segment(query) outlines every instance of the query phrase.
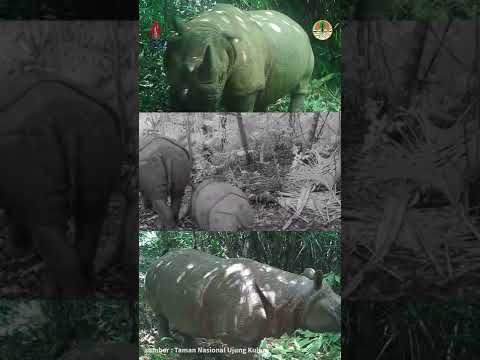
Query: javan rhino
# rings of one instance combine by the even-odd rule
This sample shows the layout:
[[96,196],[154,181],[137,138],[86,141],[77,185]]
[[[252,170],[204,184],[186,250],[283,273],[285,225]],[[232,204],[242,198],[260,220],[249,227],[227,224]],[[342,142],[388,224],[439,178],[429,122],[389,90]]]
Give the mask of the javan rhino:
[[[144,199],[144,203],[147,208],[152,208],[158,213],[160,225],[167,228],[173,228],[178,220],[179,211],[186,186],[190,183],[190,175],[192,168],[192,160],[188,151],[178,143],[166,137],[154,137],[147,142],[140,150],[139,155],[139,182],[140,190]],[[166,204],[169,197],[171,198],[171,208]]]
[[253,260],[241,258],[233,259],[224,259],[191,249],[172,250],[165,255],[146,273],[145,286],[146,300],[158,316],[160,336],[169,336],[171,330],[181,334],[187,338],[204,338],[219,339],[225,344],[237,346],[255,346],[265,337],[279,337],[285,333],[291,333],[298,328],[302,328],[317,332],[340,331],[340,297],[323,281],[321,272],[316,272],[313,280],[301,275],[293,274]]
[[169,41],[164,61],[171,93],[171,104],[175,111],[217,111],[219,104],[222,100],[226,111],[237,112],[264,112],[268,106],[283,96],[290,94],[291,98],[289,112],[303,112],[304,101],[314,66],[314,57],[309,37],[302,27],[284,14],[274,11],[243,11],[231,5],[220,4],[194,18],[187,23],[175,18],[174,25],[178,35]]
[[194,219],[202,229],[213,231],[234,231],[250,229],[253,224],[255,214],[245,194],[239,189],[226,182],[211,180],[205,180],[196,187],[192,195],[191,210]]
[[[16,250],[29,250],[33,245],[46,264],[46,271],[55,285],[50,296],[74,296],[90,294],[94,274],[93,263],[107,208],[109,197],[120,175],[122,152],[119,118],[111,107],[99,100],[92,89],[82,87],[69,79],[44,71],[31,71],[19,77],[0,98],[0,207],[5,209],[9,222],[9,241]],[[70,216],[75,219],[75,248],[68,244],[66,229]]]

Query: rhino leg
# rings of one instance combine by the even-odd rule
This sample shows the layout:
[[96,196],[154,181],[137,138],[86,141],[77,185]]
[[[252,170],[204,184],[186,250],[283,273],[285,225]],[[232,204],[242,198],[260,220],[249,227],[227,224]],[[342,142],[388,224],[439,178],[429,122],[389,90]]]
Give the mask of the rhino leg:
[[86,276],[88,281],[92,284],[95,278],[94,269],[94,263],[98,245],[101,236],[103,224],[106,216],[109,197],[107,191],[100,192],[94,191],[92,192],[83,192],[78,201],[78,206],[76,210],[75,223],[75,242],[83,272]]
[[243,96],[229,96],[225,98],[225,110],[231,112],[253,112],[258,94],[258,92],[254,92],[254,93]]
[[161,226],[167,228],[174,228],[176,224],[175,222],[173,213],[171,208],[169,208],[165,201],[159,199],[157,200],[153,200],[152,202],[152,206],[154,210],[159,216],[159,221]]
[[289,112],[300,112],[304,111],[305,94],[301,93],[297,93],[295,91],[291,93],[291,96],[289,108]]
[[266,104],[262,102],[262,103],[258,101],[255,103],[254,112],[267,112],[267,104]]
[[159,337],[171,337],[172,335],[169,328],[169,324],[168,319],[164,317],[161,315],[156,314],[154,318],[154,324],[159,334]]
[[172,196],[171,207],[171,211],[174,221],[177,222],[179,221],[179,214],[181,206],[181,203],[184,195],[184,191],[180,192],[182,193],[177,193],[173,195]]
[[[83,296],[89,293],[89,285],[88,280],[83,271],[81,263],[76,250],[67,243],[66,230],[66,224],[60,225],[56,224],[54,225],[37,225],[32,227],[32,235],[33,241],[38,252],[46,264],[46,269],[49,280],[57,286],[60,294],[55,294],[65,297],[76,297]],[[46,294],[50,296],[53,294]]]

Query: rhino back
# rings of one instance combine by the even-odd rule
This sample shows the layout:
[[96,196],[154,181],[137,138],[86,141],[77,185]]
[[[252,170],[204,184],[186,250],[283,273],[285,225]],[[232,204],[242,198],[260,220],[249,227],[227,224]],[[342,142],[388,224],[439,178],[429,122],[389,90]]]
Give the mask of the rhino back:
[[140,177],[140,187],[150,199],[163,199],[172,193],[182,192],[190,180],[190,174],[192,167],[192,162],[189,154],[187,150],[173,140],[163,137],[156,137],[149,140],[141,149],[139,153]]
[[[78,108],[82,109],[82,103],[87,103],[90,108],[95,106],[102,110],[107,116],[109,125],[113,124],[117,135],[121,135],[120,120],[117,112],[108,103],[104,101],[105,95],[90,87],[76,83],[70,79],[55,73],[39,70],[25,72],[13,80],[8,80],[9,87],[8,92],[3,92],[0,96],[0,112],[2,119],[0,126],[0,133],[26,128],[36,124],[42,126],[44,120],[33,119],[33,124],[29,114],[37,114],[43,111],[48,111],[58,104],[73,102],[77,103]],[[72,115],[62,120],[59,125],[65,124],[66,129],[76,126]],[[102,119],[93,120],[94,130]],[[79,125],[89,131],[91,124]]]
[[192,196],[192,213],[194,218],[202,228],[214,231],[235,231],[250,227],[253,222],[254,213],[250,206],[246,195],[239,189],[226,182],[214,181],[206,180],[198,185]]
[[[0,186],[0,195],[7,204],[10,212],[35,216],[57,219],[65,214],[69,195],[69,187],[75,185],[77,190],[88,191],[109,188],[118,174],[122,155],[121,140],[116,130],[117,124],[111,113],[98,104],[60,83],[40,83],[8,106],[2,108],[0,130],[0,150],[2,157],[0,164],[0,173],[9,175],[1,177]],[[50,209],[47,213],[42,209]],[[80,110],[75,113],[72,109]]]
[[184,160],[190,160],[190,155],[186,149],[178,143],[170,138],[159,136],[153,136],[143,141],[143,146],[141,146],[139,153],[139,160],[143,160],[147,158],[156,153],[160,153],[169,158],[174,158]]
[[310,79],[314,66],[314,56],[309,37],[303,28],[297,23],[286,15],[273,10],[267,11],[249,11],[250,16],[261,29],[270,49],[270,66],[265,89],[264,102],[269,103],[274,100],[293,90],[299,83],[306,82]]

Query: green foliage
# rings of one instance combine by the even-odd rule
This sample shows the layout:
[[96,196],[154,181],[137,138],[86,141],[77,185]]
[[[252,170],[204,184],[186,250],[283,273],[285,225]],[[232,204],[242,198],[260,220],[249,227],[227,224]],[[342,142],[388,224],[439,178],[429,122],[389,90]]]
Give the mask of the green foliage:
[[261,354],[262,359],[276,359],[280,360],[289,359],[297,359],[314,360],[318,359],[337,360],[341,359],[341,338],[340,334],[334,334],[326,333],[322,334],[316,333],[306,330],[296,330],[293,336],[283,336],[279,339],[273,339],[263,340],[260,347],[266,351]]
[[[310,95],[306,99],[306,112],[333,111],[340,111],[341,33],[341,10],[339,1],[315,1],[293,2],[289,0],[234,0],[221,2],[234,5],[244,10],[267,9],[277,10],[286,14],[299,23],[311,36],[312,47],[315,55],[315,66]],[[139,106],[140,112],[168,111],[168,87],[166,83],[166,75],[163,63],[163,50],[153,50],[150,45],[149,31],[154,21],[158,21],[162,31],[162,39],[167,38],[172,26],[171,21],[174,15],[188,19],[213,6],[216,1],[212,0],[200,0],[196,1],[184,0],[140,0],[139,11]],[[322,41],[315,39],[311,33],[314,23],[321,19],[328,19],[334,27],[334,33],[328,41]],[[275,112],[279,111],[284,112],[288,111],[289,97],[285,97],[270,107],[268,111]]]
[[336,232],[249,232],[239,233],[217,232],[190,232],[163,231],[159,232],[140,232],[140,273],[145,273],[155,260],[166,253],[170,248],[194,248],[222,257],[248,257],[291,272],[301,273],[305,267],[310,267],[321,270],[326,274],[330,272],[340,273],[341,262],[340,235]]

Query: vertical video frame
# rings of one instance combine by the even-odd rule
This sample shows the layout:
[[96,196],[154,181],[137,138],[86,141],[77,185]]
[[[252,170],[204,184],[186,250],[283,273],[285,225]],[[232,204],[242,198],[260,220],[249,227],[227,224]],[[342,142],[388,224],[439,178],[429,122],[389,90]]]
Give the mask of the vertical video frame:
[[139,241],[140,266],[139,335],[141,357],[145,360],[176,359],[260,359],[265,358],[340,359],[341,300],[340,295],[341,162],[340,155],[340,10],[334,5],[287,1],[231,1],[225,5],[208,0],[175,2],[152,0],[140,3],[139,66]]

